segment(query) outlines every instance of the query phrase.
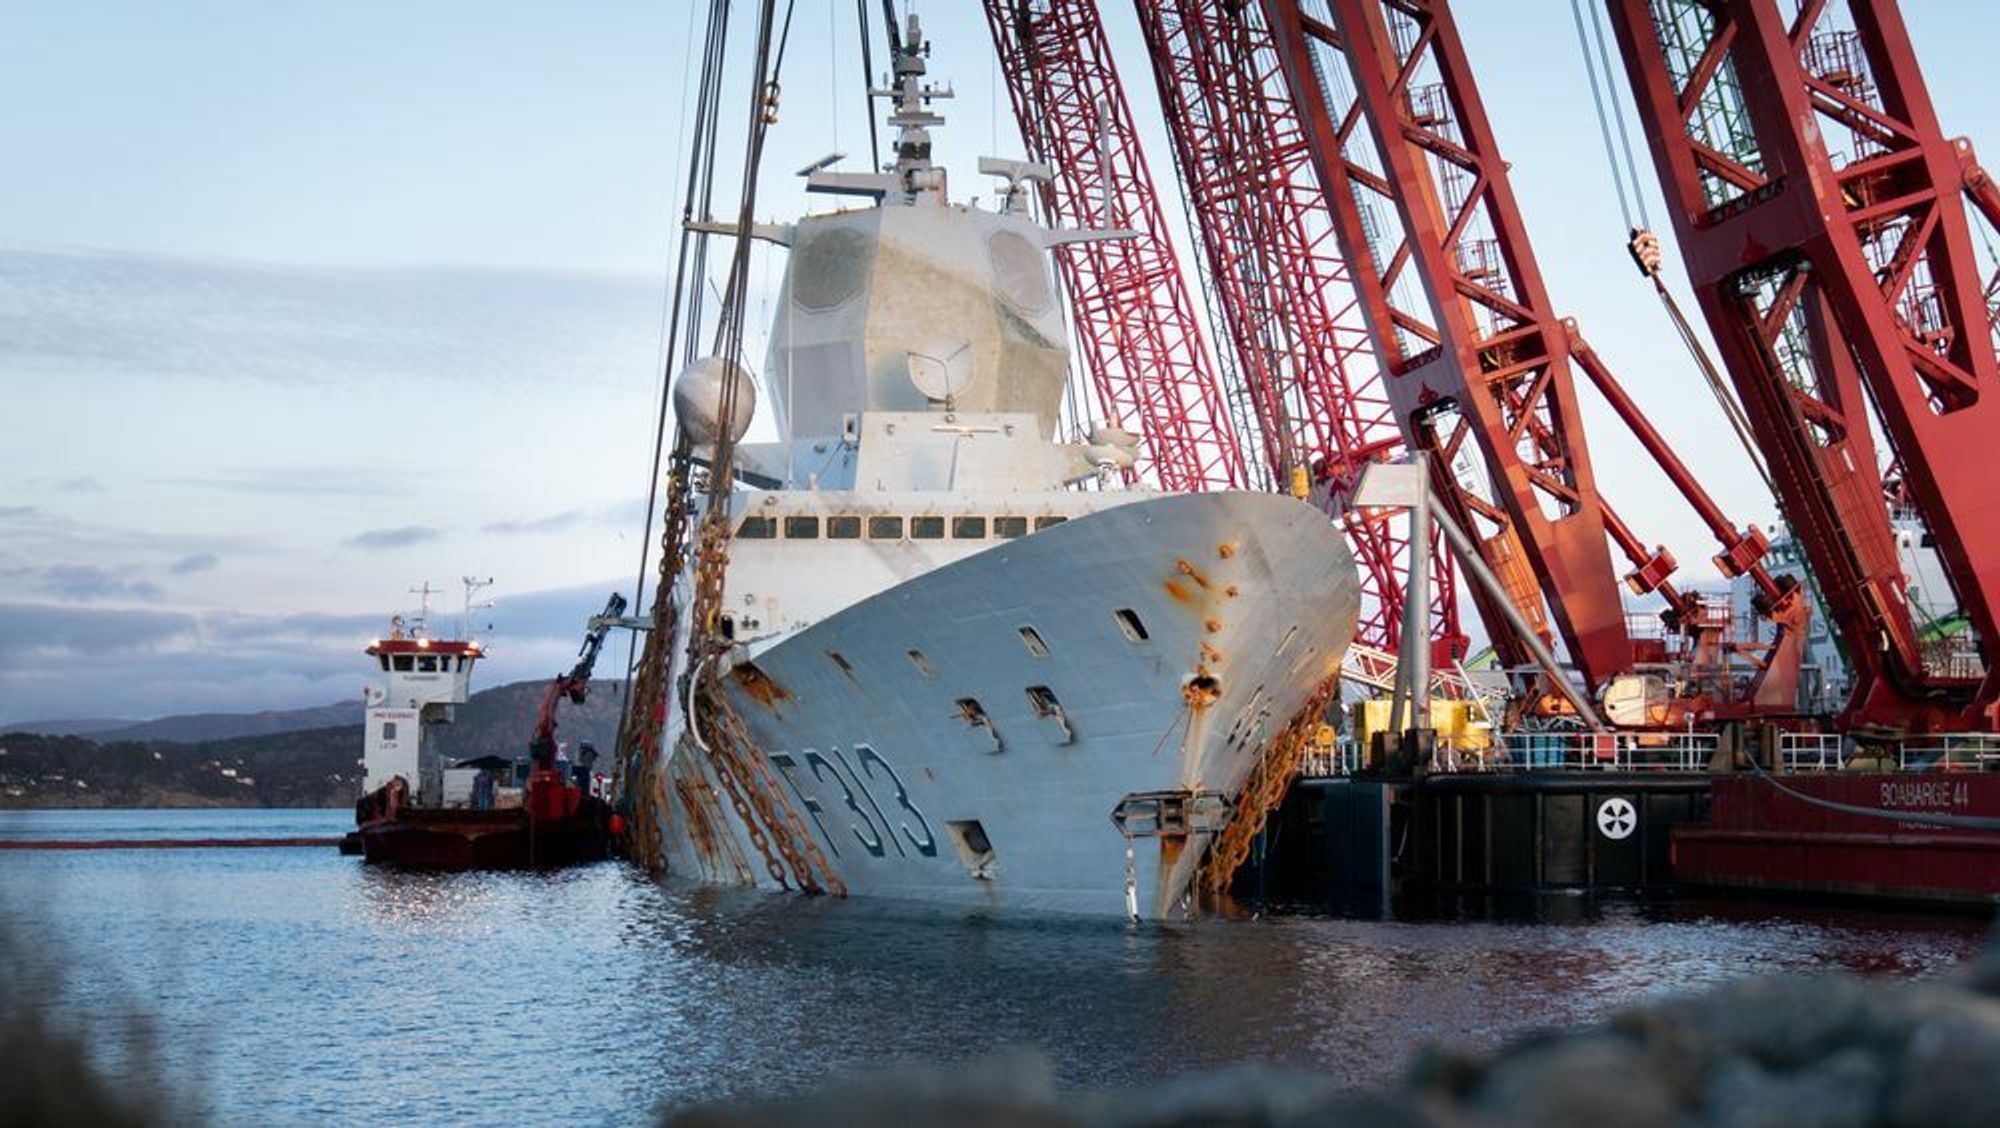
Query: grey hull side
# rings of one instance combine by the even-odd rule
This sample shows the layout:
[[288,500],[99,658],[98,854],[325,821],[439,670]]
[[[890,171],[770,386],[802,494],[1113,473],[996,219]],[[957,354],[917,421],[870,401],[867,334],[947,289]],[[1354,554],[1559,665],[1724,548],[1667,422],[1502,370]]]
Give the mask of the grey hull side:
[[[1354,564],[1336,527],[1310,506],[1273,494],[1167,495],[1112,508],[998,546],[868,598],[740,661],[723,680],[736,709],[848,893],[998,908],[1116,914],[1126,911],[1127,841],[1110,816],[1128,794],[1186,790],[1234,798],[1260,751],[1335,669],[1352,635],[1359,603]],[[773,884],[758,853],[698,754],[678,746],[664,838],[671,870],[717,882]],[[1207,837],[1198,833],[1186,840],[1140,837],[1133,852],[1140,913],[1154,917],[1177,916]]]

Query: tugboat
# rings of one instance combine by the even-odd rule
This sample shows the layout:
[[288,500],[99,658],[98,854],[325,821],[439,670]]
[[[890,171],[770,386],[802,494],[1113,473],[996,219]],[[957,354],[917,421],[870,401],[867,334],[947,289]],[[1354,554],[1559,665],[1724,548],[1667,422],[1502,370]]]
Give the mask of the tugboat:
[[604,859],[622,826],[601,795],[604,789],[592,773],[594,750],[583,744],[573,765],[562,758],[555,736],[557,707],[564,698],[580,705],[587,697],[592,669],[608,629],[626,607],[615,593],[588,633],[574,668],[552,679],[542,702],[526,761],[485,754],[452,762],[443,752],[438,731],[468,699],[472,667],[485,655],[479,642],[432,638],[421,620],[409,631],[400,616],[392,618],[390,637],[372,641],[366,651],[376,662],[383,682],[367,691],[363,796],[356,804],[356,828],[342,843],[342,853],[359,855],[367,862],[437,870],[505,869],[557,866]]

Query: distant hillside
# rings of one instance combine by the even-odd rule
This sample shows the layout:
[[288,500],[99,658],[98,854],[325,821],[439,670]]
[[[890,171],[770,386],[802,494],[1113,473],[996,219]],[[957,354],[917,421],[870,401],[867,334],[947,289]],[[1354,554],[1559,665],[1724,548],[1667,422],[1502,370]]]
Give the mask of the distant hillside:
[[66,718],[11,722],[0,726],[0,733],[30,733],[53,736],[87,736],[111,731],[143,723],[131,719],[123,718]]
[[[0,736],[0,808],[238,806],[331,807],[350,805],[358,795],[363,726],[354,724],[193,741],[110,739],[12,733]],[[442,747],[452,760],[490,754],[522,759],[547,682],[513,683],[476,693],[442,732]],[[616,738],[620,683],[608,680],[594,684],[590,700],[581,708],[564,701],[559,712],[558,738],[573,747],[581,740],[592,740],[608,759]]]
[[244,714],[209,713],[176,715],[105,730],[73,733],[88,736],[98,743],[160,741],[188,742],[225,740],[239,737],[282,733],[360,723],[365,711],[359,698],[346,702],[292,710],[276,710]]

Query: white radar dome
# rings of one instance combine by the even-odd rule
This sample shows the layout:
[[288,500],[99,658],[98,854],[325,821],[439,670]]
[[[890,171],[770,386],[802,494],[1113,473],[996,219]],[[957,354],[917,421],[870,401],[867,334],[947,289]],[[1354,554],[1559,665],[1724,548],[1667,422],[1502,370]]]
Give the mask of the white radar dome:
[[[695,444],[709,444],[715,441],[722,418],[722,402],[731,363],[723,358],[711,356],[697,359],[677,376],[673,385],[673,401],[676,418]],[[739,364],[733,366],[735,374],[735,400],[729,426],[730,442],[741,441],[749,426],[756,407],[755,384],[748,370]]]

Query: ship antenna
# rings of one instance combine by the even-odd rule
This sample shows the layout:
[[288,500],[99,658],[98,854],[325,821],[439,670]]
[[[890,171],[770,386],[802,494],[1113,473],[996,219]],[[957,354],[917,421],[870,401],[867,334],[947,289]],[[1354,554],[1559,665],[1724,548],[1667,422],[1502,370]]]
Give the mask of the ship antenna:
[[411,593],[420,595],[420,609],[412,628],[413,637],[423,637],[427,629],[428,607],[430,597],[434,594],[440,594],[439,589],[433,588],[425,579],[419,586],[408,589]]
[[496,604],[490,600],[482,601],[475,604],[474,600],[478,592],[493,585],[495,581],[491,576],[483,579],[472,576],[461,576],[464,589],[464,608],[461,621],[460,639],[469,641],[472,637],[471,615],[472,611],[490,609]]

